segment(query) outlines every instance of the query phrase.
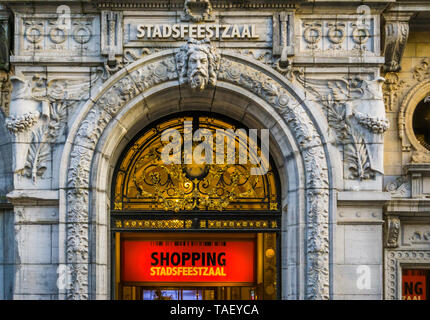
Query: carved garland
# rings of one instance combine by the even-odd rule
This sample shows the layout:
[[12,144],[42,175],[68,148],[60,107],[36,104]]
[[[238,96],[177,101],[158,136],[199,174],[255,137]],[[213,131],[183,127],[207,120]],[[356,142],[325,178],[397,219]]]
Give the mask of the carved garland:
[[[311,299],[329,299],[329,251],[328,218],[329,203],[327,159],[319,133],[303,107],[290,94],[281,80],[271,78],[254,66],[245,65],[242,61],[234,61],[232,56],[223,55],[218,78],[246,88],[266,101],[282,115],[294,134],[300,146],[306,170],[307,206],[307,287],[306,298]],[[67,261],[71,265],[73,286],[67,293],[67,299],[87,299],[89,294],[88,281],[88,240],[90,169],[95,146],[103,131],[112,118],[135,96],[157,84],[179,78],[173,54],[162,59],[146,64],[122,78],[107,90],[98,100],[79,127],[71,152],[68,176],[67,219],[68,223],[67,236]]]
[[412,126],[412,120],[413,114],[419,102],[425,98],[430,91],[430,61],[428,58],[424,58],[414,70],[414,78],[416,82],[410,89],[404,97],[400,106],[398,124],[399,135],[402,145],[402,151],[413,151],[412,162],[419,163],[425,162],[426,163],[430,162],[430,152],[416,139]]

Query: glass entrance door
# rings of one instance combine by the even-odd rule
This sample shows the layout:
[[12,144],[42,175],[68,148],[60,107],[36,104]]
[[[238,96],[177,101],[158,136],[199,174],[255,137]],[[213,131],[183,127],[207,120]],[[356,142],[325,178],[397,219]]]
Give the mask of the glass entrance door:
[[233,287],[229,286],[223,287],[191,287],[187,288],[173,287],[153,287],[131,286],[124,286],[122,289],[122,299],[125,300],[256,300],[256,287]]

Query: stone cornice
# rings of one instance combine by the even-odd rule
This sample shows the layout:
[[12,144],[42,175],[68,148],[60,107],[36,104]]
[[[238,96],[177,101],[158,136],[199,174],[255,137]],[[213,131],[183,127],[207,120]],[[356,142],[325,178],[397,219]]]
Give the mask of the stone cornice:
[[14,205],[32,204],[36,204],[41,205],[39,204],[52,205],[58,205],[59,197],[58,190],[14,190],[9,193],[6,196],[10,203]]
[[407,173],[422,173],[420,174],[426,173],[430,173],[430,164],[428,163],[411,163],[407,165],[406,164],[406,169]]
[[430,221],[430,213],[429,215],[430,207],[430,198],[409,198],[407,199],[397,199],[388,201],[385,206],[385,215],[402,217],[407,218],[411,218],[418,219],[422,220],[424,218]]
[[395,1],[397,2],[393,3],[387,11],[390,12],[417,12],[430,11],[430,4],[429,2],[419,1]]
[[338,204],[344,205],[363,206],[367,206],[371,205],[378,206],[384,204],[391,199],[391,195],[387,192],[371,191],[346,191],[342,192],[338,192],[337,196]]

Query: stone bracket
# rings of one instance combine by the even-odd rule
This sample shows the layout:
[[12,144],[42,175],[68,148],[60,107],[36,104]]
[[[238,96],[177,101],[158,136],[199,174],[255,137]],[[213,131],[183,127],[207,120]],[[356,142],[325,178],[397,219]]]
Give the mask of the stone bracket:
[[382,69],[386,72],[396,72],[400,71],[401,67],[400,65],[401,61],[407,41],[409,33],[409,20],[413,13],[399,13],[397,12],[393,13],[389,13],[383,14],[385,20],[384,37],[384,47],[385,63]]
[[287,64],[287,57],[294,55],[294,12],[276,12],[273,16],[273,56],[280,56],[280,64]]
[[108,64],[115,64],[116,62],[115,57],[123,55],[123,39],[122,32],[123,16],[122,12],[116,11],[102,11],[101,16],[101,53],[108,57]]
[[400,220],[398,217],[392,216],[388,216],[385,222],[385,247],[388,248],[397,248],[398,246],[399,235],[400,229]]

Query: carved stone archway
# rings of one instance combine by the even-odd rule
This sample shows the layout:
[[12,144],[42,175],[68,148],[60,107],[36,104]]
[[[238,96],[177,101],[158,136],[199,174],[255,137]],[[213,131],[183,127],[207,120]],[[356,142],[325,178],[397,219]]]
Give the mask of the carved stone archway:
[[[60,258],[71,270],[72,286],[59,294],[68,299],[87,299],[93,296],[90,278],[94,276],[90,259],[90,243],[93,231],[89,228],[92,217],[93,195],[92,177],[91,167],[97,152],[97,145],[104,131],[128,104],[142,96],[151,96],[156,95],[167,87],[180,87],[177,64],[175,57],[177,50],[167,50],[139,60],[119,72],[106,82],[98,92],[84,105],[71,130],[64,149],[60,171],[60,218],[63,223],[60,229],[60,239],[64,239],[64,247],[60,247]],[[333,207],[330,194],[331,183],[330,166],[324,131],[313,115],[300,90],[287,81],[283,76],[260,63],[241,56],[226,54],[221,55],[216,87],[227,86],[232,90],[239,91],[260,100],[272,109],[272,113],[280,116],[294,137],[294,144],[298,146],[304,174],[304,190],[300,191],[305,202],[306,242],[303,255],[306,261],[305,278],[305,299],[328,299],[330,294],[329,289],[329,212]]]

